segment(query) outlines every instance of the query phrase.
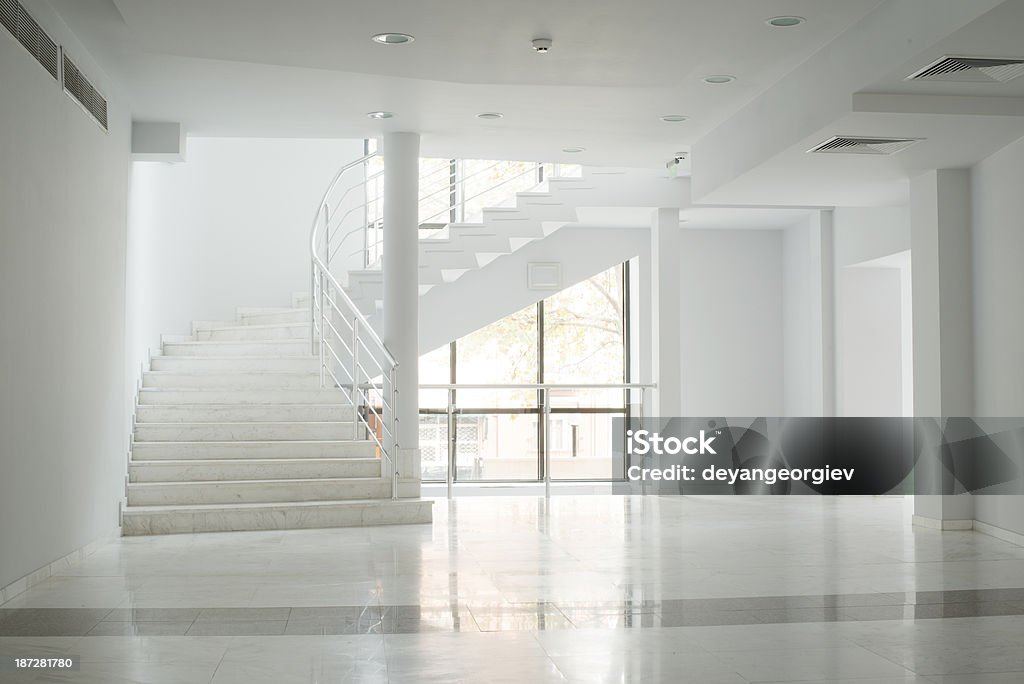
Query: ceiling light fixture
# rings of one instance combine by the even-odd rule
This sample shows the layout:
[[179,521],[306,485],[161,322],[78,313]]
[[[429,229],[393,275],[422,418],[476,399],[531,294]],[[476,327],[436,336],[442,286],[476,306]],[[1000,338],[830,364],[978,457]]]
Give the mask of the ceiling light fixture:
[[412,42],[416,39],[412,35],[403,33],[391,32],[373,35],[371,38],[376,43],[387,45],[394,45],[407,44]]
[[551,48],[553,44],[551,38],[536,38],[532,40],[532,49],[539,54],[546,54]]
[[677,123],[686,121],[687,117],[682,115],[674,114],[669,115],[665,115],[660,117],[660,121],[668,123]]
[[562,152],[572,154],[581,153],[585,151],[586,148],[575,146],[568,147],[562,148]]
[[503,118],[503,114],[499,112],[484,112],[476,115],[478,118],[486,120],[495,120]]
[[767,24],[773,27],[784,28],[788,28],[800,25],[806,21],[803,17],[795,16],[777,16],[766,20]]
[[367,113],[367,117],[374,119],[380,120],[393,118],[394,116],[393,112],[383,111],[375,111]]
[[718,85],[730,83],[736,80],[736,76],[726,75],[712,75],[702,78],[703,82],[714,85]]

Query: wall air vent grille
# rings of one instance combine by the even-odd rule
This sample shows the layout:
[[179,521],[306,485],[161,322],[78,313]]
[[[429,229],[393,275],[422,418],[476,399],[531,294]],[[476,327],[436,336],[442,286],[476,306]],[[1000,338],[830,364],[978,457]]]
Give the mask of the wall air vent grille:
[[921,140],[917,138],[894,138],[835,136],[808,150],[809,153],[834,154],[889,155],[903,150]]
[[68,56],[64,53],[63,58],[64,88],[67,92],[84,107],[89,114],[101,125],[104,130],[108,130],[107,102]]
[[59,79],[59,50],[57,45],[24,8],[17,0],[0,0],[0,22],[55,79]]
[[926,80],[931,81],[1001,83],[1010,81],[1024,75],[1024,58],[990,58],[955,56],[944,56],[909,76],[904,80]]

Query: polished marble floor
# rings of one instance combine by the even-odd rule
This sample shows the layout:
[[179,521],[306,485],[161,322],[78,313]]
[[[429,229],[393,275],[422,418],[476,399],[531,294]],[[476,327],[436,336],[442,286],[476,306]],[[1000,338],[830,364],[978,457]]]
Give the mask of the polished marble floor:
[[984,684],[1024,683],[1024,548],[973,532],[941,532],[910,527],[907,502],[897,498],[636,498],[605,496],[484,497],[437,501],[434,525],[128,538],[109,541],[84,560],[0,606],[0,657],[73,655],[81,660],[77,672],[0,673],[0,681],[112,683],[131,682],[498,682],[928,682]]

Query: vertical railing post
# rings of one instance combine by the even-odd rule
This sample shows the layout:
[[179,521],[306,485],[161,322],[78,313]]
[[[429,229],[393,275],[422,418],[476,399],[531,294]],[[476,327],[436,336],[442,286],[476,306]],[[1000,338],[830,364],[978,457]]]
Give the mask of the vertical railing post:
[[398,398],[397,377],[397,367],[393,366],[389,371],[390,383],[390,423],[392,439],[391,445],[392,453],[389,457],[389,461],[392,472],[392,500],[398,500],[398,495],[399,470],[397,461],[399,446],[397,430],[397,424],[398,420],[396,411]]
[[359,386],[360,382],[358,368],[359,370],[359,355],[358,351],[359,341],[359,321],[357,317],[353,317],[352,322],[351,355],[351,369],[350,376],[352,383],[350,395],[353,409],[353,439],[358,441],[359,435]]
[[326,324],[326,276],[320,268],[318,288],[320,304],[319,354],[320,374],[320,388],[326,387],[326,360],[325,356]]
[[547,387],[543,387],[541,390],[543,404],[541,417],[544,422],[543,427],[543,460],[545,491],[545,496],[550,497],[551,478],[550,467],[550,415],[551,411],[549,391]]
[[457,428],[455,416],[455,388],[448,388],[448,394],[447,417],[447,430],[448,434],[447,447],[447,476],[446,480],[447,486],[447,496],[450,500],[453,495],[454,469],[455,471],[456,455],[455,450],[456,446]]

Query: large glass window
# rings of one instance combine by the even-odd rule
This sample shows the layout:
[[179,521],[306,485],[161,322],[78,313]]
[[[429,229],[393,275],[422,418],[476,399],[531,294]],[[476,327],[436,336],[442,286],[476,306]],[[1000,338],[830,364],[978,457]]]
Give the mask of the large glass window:
[[[421,391],[421,445],[424,480],[445,481],[450,453],[454,458],[456,481],[535,481],[544,477],[545,464],[549,464],[553,480],[606,480],[619,476],[612,472],[612,417],[627,415],[627,396],[623,389],[572,387],[576,385],[621,384],[627,381],[627,264],[622,264],[538,302],[421,358],[421,384],[452,383],[463,385],[496,384],[514,387]],[[546,395],[530,385],[541,384],[566,385],[550,389]],[[550,416],[545,430],[545,407]],[[545,395],[550,406],[543,405]]]

